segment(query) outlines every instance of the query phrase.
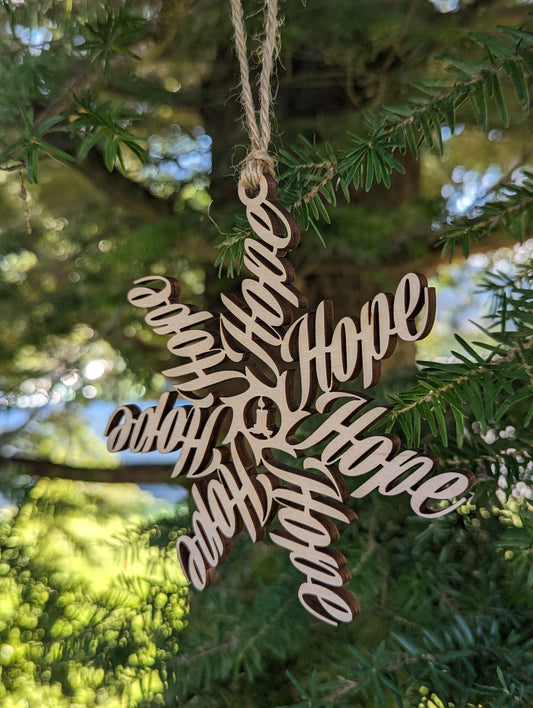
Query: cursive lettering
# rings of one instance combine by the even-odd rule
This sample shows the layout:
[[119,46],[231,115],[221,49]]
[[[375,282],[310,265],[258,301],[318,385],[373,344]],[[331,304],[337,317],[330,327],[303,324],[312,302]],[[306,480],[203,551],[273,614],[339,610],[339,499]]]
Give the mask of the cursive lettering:
[[[350,621],[360,610],[356,600],[344,586],[351,578],[344,555],[329,546],[340,537],[336,522],[352,523],[357,514],[345,503],[350,496],[358,500],[376,492],[389,497],[406,493],[415,514],[432,519],[449,513],[463,503],[474,480],[472,474],[458,469],[435,474],[438,459],[414,449],[401,450],[397,436],[370,432],[389,410],[362,394],[337,391],[339,385],[360,377],[365,390],[380,380],[382,361],[391,356],[399,340],[414,342],[428,335],[435,319],[435,292],[422,274],[408,273],[400,281],[394,293],[380,293],[363,304],[357,317],[344,317],[335,323],[333,303],[324,299],[314,312],[300,312],[308,303],[294,285],[295,271],[285,255],[300,242],[298,224],[276,201],[276,184],[270,176],[262,177],[257,194],[238,188],[255,238],[245,239],[244,265],[251,275],[243,280],[240,295],[220,295],[225,311],[218,316],[218,330],[206,329],[217,318],[211,313],[180,302],[179,281],[158,275],[137,279],[127,297],[133,306],[147,309],[145,320],[155,333],[167,337],[167,349],[176,360],[163,372],[175,389],[162,395],[157,404],[142,411],[135,405],[118,406],[105,427],[109,451],[180,452],[171,477],[183,475],[195,480],[190,493],[196,508],[192,515],[192,531],[177,540],[178,559],[188,580],[199,590],[214,582],[217,566],[227,558],[234,536],[244,529],[254,542],[264,537],[266,527],[277,514],[279,526],[268,533],[270,540],[288,551],[291,562],[303,576],[297,595],[311,615],[331,625]],[[304,437],[300,425],[315,413],[322,414],[321,422]],[[275,457],[275,452],[304,459],[293,467]],[[195,405],[178,404],[178,393]]]
[[215,566],[225,559],[231,547],[231,538],[245,527],[254,542],[265,535],[264,528],[269,522],[275,512],[271,478],[263,474],[250,473],[251,464],[241,440],[232,444],[232,459],[234,463],[222,464],[216,470],[216,478],[195,485],[192,490],[192,495],[197,507],[192,518],[193,533],[178,537],[177,545],[178,558],[186,576],[198,590],[215,581]]
[[[411,273],[402,278],[394,296],[388,293],[380,293],[362,306],[359,318],[344,317],[333,329],[333,304],[328,301],[321,302],[315,313],[302,315],[287,331],[279,351],[285,362],[297,362],[303,398],[306,402],[314,398],[317,386],[324,391],[330,391],[336,383],[354,380],[361,372],[364,389],[373,386],[379,381],[381,374],[381,361],[393,353],[398,337],[405,341],[414,341],[426,337],[433,325],[435,308],[435,293],[433,288],[428,287],[425,277],[419,274]],[[418,314],[422,321],[417,325],[414,319]]]
[[[272,494],[275,501],[282,505],[277,515],[282,528],[271,532],[269,536],[276,544],[289,550],[291,563],[307,577],[300,587],[300,599],[310,612],[328,624],[337,625],[339,621],[349,621],[360,611],[355,600],[342,586],[352,577],[346,566],[346,559],[341,553],[328,548],[329,544],[340,537],[337,528],[328,516],[349,523],[357,518],[355,512],[342,503],[348,494],[343,479],[316,460],[315,467],[321,471],[322,475],[292,468],[272,458],[265,461],[266,469],[285,484],[273,489]],[[330,599],[335,598],[334,602],[323,603],[325,591]]]
[[[137,307],[157,308],[145,316],[145,321],[160,335],[173,335],[167,342],[168,351],[177,357],[189,359],[186,363],[175,366],[162,372],[170,379],[176,381],[175,389],[191,398],[198,398],[197,404],[208,408],[217,397],[210,393],[203,397],[196,397],[193,392],[215,386],[223,382],[237,378],[243,378],[243,374],[235,371],[213,371],[213,367],[220,365],[226,357],[225,351],[215,346],[217,341],[215,335],[204,330],[191,329],[212,319],[213,315],[206,311],[199,311],[195,306],[178,303],[180,287],[176,279],[159,276],[148,276],[133,282],[137,286],[128,292],[128,301]],[[159,281],[163,283],[163,287],[158,291],[154,284]],[[143,285],[150,282],[151,286]]]

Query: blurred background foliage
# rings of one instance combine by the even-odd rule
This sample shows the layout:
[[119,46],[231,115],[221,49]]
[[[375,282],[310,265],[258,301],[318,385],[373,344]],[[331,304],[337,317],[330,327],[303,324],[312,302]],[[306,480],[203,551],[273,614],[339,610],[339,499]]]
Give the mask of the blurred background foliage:
[[[219,292],[239,289],[239,281],[224,276],[237,271],[247,230],[236,195],[235,168],[246,154],[228,2],[220,0],[46,0],[5,0],[0,11],[0,296],[2,311],[0,347],[0,536],[0,702],[6,706],[348,706],[507,707],[533,704],[531,419],[533,415],[531,245],[532,194],[529,94],[533,66],[530,6],[525,0],[284,1],[272,150],[279,158],[281,198],[308,231],[291,257],[311,307],[331,296],[338,316],[354,313],[379,290],[391,290],[409,269],[425,272],[438,289],[439,308],[434,332],[419,348],[401,347],[372,396],[394,405],[386,424],[407,443],[437,454],[446,466],[472,469],[478,478],[473,497],[458,513],[431,523],[412,517],[404,499],[370,498],[357,504],[358,524],[342,529],[337,548],[345,553],[363,614],[349,626],[333,629],[311,620],[297,601],[297,574],[279,548],[239,537],[213,588],[189,595],[174,554],[175,540],[191,523],[183,491],[169,486],[142,492],[136,483],[169,482],[171,462],[117,458],[106,451],[101,435],[113,404],[153,399],[164,391],[168,352],[125,299],[134,278],[164,273],[181,279],[184,302],[217,309]],[[244,0],[253,63],[257,65],[262,3]],[[417,370],[416,358],[431,362]]]
[[[5,708],[23,705],[70,706],[142,704],[163,705],[163,688],[168,676],[167,665],[178,652],[178,635],[185,625],[187,613],[185,581],[169,545],[179,532],[172,509],[163,520],[160,505],[154,508],[154,499],[133,485],[99,485],[45,478],[34,484],[18,478],[18,505],[3,506],[1,513],[0,616],[2,680],[0,684],[0,698]],[[159,518],[158,527],[147,527],[148,519]]]

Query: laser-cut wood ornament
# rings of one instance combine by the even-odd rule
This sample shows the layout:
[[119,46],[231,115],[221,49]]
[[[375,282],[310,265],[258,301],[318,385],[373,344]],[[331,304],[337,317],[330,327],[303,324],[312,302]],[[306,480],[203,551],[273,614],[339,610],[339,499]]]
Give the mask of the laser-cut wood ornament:
[[[280,526],[269,532],[270,540],[289,551],[291,562],[305,577],[298,590],[299,600],[310,613],[331,625],[350,621],[360,612],[356,598],[342,586],[351,578],[344,555],[329,546],[340,536],[334,521],[351,523],[357,516],[345,503],[349,496],[358,499],[376,491],[386,496],[409,493],[411,507],[417,515],[432,519],[449,513],[463,503],[474,480],[470,471],[454,470],[433,474],[438,459],[413,449],[399,451],[399,440],[392,435],[366,433],[387,411],[386,406],[372,406],[372,399],[363,394],[338,390],[339,385],[360,377],[364,390],[374,386],[380,379],[382,361],[393,353],[397,340],[416,341],[428,335],[435,319],[435,293],[422,274],[405,274],[394,293],[379,293],[362,307],[358,317],[345,317],[335,324],[332,301],[323,300],[314,312],[307,312],[307,298],[294,287],[294,269],[285,255],[300,243],[298,224],[278,202],[275,179],[263,174],[257,191],[247,191],[241,182],[238,193],[257,238],[246,239],[244,264],[253,277],[243,279],[240,296],[221,294],[224,311],[218,315],[179,302],[180,283],[171,277],[149,276],[137,280],[127,296],[131,305],[149,310],[144,320],[157,333],[168,337],[167,349],[177,359],[163,374],[172,382],[173,390],[162,395],[157,405],[142,411],[135,405],[118,406],[105,427],[109,451],[181,452],[170,476],[184,475],[194,481],[191,492],[196,508],[192,517],[192,532],[177,539],[178,558],[186,576],[199,591],[214,581],[216,568],[228,556],[234,535],[245,529],[254,542],[265,536],[268,525],[277,517]],[[301,425],[315,414],[328,414],[306,438],[301,431]],[[279,460],[280,451],[296,460],[293,466]],[[178,395],[190,402],[191,406],[175,406]],[[308,452],[322,444],[321,454]]]

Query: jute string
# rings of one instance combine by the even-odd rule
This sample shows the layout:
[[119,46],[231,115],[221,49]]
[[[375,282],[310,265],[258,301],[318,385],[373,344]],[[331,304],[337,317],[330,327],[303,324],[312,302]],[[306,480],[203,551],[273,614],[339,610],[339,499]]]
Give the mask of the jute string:
[[278,26],[277,10],[278,6],[277,0],[265,0],[265,36],[262,48],[262,65],[259,83],[259,123],[254,103],[250,80],[250,73],[247,55],[247,38],[244,24],[241,0],[231,0],[232,19],[235,33],[235,45],[240,67],[241,101],[243,106],[250,139],[251,149],[243,162],[239,182],[246,189],[253,190],[258,188],[261,176],[265,173],[275,176],[274,161],[268,151],[270,140],[270,116],[272,104],[272,75],[275,55]]

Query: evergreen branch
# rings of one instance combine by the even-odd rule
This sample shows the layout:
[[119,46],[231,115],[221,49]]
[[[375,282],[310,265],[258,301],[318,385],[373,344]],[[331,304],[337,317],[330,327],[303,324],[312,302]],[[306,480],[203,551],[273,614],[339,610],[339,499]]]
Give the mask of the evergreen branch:
[[[391,412],[388,430],[398,423],[409,443],[417,445],[427,429],[433,437],[427,444],[435,453],[455,463],[475,464],[486,471],[485,481],[504,472],[508,485],[526,479],[531,460],[529,452],[532,442],[529,424],[533,417],[533,295],[530,285],[532,274],[532,264],[524,264],[512,277],[502,274],[493,275],[485,281],[483,289],[492,294],[495,305],[490,316],[494,330],[481,330],[492,337],[493,342],[470,345],[456,335],[464,353],[452,352],[458,361],[451,363],[423,363],[419,385],[413,390],[395,398],[398,407]],[[445,447],[446,453],[442,454],[438,445]],[[466,447],[467,455],[459,453]],[[486,354],[479,353],[481,349],[487,350]]]
[[332,705],[338,705],[338,703],[346,694],[350,694],[353,690],[357,688],[359,682],[346,678],[340,675],[337,679],[345,684],[324,697],[324,701]]
[[218,275],[221,277],[224,264],[227,263],[227,276],[232,277],[239,274],[244,256],[244,243],[247,238],[254,237],[252,232],[248,223],[242,215],[237,215],[235,224],[232,233],[228,235],[216,246],[219,252],[214,264],[215,268],[218,268]]
[[219,645],[213,646],[209,648],[201,650],[193,655],[182,655],[176,658],[176,663],[179,665],[189,666],[198,661],[201,662],[206,658],[215,655],[224,653],[227,649],[234,649],[237,644],[239,643],[237,637],[232,637],[231,639]]
[[506,230],[509,235],[517,241],[523,241],[531,230],[533,219],[533,173],[524,169],[525,181],[519,185],[509,183],[501,185],[494,193],[494,200],[486,203],[480,216],[476,218],[462,217],[444,230],[439,239],[443,245],[442,254],[448,253],[453,257],[456,246],[460,246],[464,256],[468,257],[472,240],[481,241],[483,237],[501,226]]
[[[83,51],[91,58],[92,64],[66,82],[57,99],[53,101],[33,120],[34,108],[21,108],[25,132],[24,137],[7,146],[0,154],[0,169],[6,169],[1,164],[13,160],[22,161],[26,168],[29,183],[37,183],[38,161],[44,156],[53,157],[64,165],[75,161],[73,156],[58,150],[52,144],[44,141],[44,137],[56,123],[61,123],[61,131],[66,132],[65,114],[77,100],[75,92],[78,87],[87,92],[98,76],[97,67],[99,63],[104,81],[109,81],[112,62],[117,56],[139,59],[128,47],[138,42],[147,32],[148,20],[132,15],[127,7],[117,9],[109,8],[93,22],[80,23],[79,30],[85,32],[90,38],[83,43]],[[117,158],[124,169],[124,165],[119,143],[125,143],[140,158],[144,152],[139,145],[140,139],[116,123],[112,140],[107,135],[105,159],[109,171]],[[85,120],[84,128],[94,128],[110,117],[109,103],[101,105],[102,113],[95,112],[92,125],[87,124],[87,116],[78,116],[77,127]],[[92,129],[91,134],[83,138],[78,159],[82,160],[98,140],[90,141],[97,131]],[[121,105],[115,111],[120,113]],[[99,132],[97,140],[103,135]],[[135,119],[130,115],[128,120]]]
[[[314,186],[298,200],[293,205],[292,209],[299,209],[302,205],[303,202],[309,202],[320,193],[321,189],[326,186],[327,183],[332,180],[336,173],[338,165],[336,162],[327,162],[323,163],[320,163],[314,166],[318,170],[325,169],[326,173],[322,180],[318,184]],[[313,165],[305,165],[303,166],[297,166],[297,169],[309,169]]]
[[[455,79],[420,80],[412,83],[425,95],[414,97],[404,106],[386,106],[379,118],[367,113],[368,135],[364,137],[352,132],[348,133],[350,145],[340,150],[338,155],[328,143],[319,147],[301,136],[290,151],[280,150],[278,163],[286,169],[280,173],[280,200],[292,210],[303,230],[313,228],[321,240],[319,221],[331,222],[327,206],[335,206],[338,189],[349,202],[351,188],[368,191],[377,183],[389,188],[393,170],[403,175],[405,171],[396,154],[405,155],[408,150],[416,160],[419,156],[419,148],[424,144],[442,154],[443,147],[441,129],[444,124],[454,133],[459,111],[469,104],[476,122],[486,133],[489,127],[488,111],[490,106],[496,107],[503,126],[509,126],[509,112],[501,81],[508,78],[524,114],[529,114],[530,100],[526,81],[533,73],[533,33],[501,26],[494,35],[473,34],[470,39],[484,48],[487,57],[477,62],[468,62],[455,57],[440,57],[448,63],[447,70]],[[474,225],[472,236],[476,238],[502,223],[514,238],[522,238],[530,221],[533,201],[532,186],[530,181],[524,187],[511,186],[511,205],[489,208],[486,219]],[[240,242],[246,235],[236,230],[232,238],[223,242],[217,264],[220,268],[227,261],[229,274],[234,272],[233,263],[241,264],[243,251]],[[445,250],[452,251],[457,242],[468,252],[470,240],[467,226],[462,222],[445,233]]]
[[[413,667],[421,663],[426,662],[430,664],[439,662],[440,660],[448,658],[449,652],[437,652],[430,654],[421,654],[417,656],[406,656],[397,659],[380,668],[380,673],[386,676],[400,671],[406,667],[411,666]],[[361,686],[362,681],[350,679],[343,676],[338,676],[338,680],[344,684],[341,687],[337,688],[330,693],[325,695],[322,700],[328,705],[337,705],[339,700],[347,695],[357,695],[358,691]],[[475,650],[470,653],[475,657]]]
[[264,623],[256,633],[250,635],[246,642],[243,643],[235,658],[234,663],[238,667],[244,662],[244,658],[248,650],[255,649],[257,652],[258,646],[260,647],[260,640],[264,637],[268,638],[271,633],[277,629],[281,622],[280,621],[289,608],[294,606],[293,597],[288,597],[285,601],[280,604],[277,611],[270,615],[269,622]]
[[[456,393],[463,383],[466,389],[471,388],[474,383],[474,378],[478,378],[482,382],[486,380],[487,375],[499,376],[501,366],[516,359],[523,365],[523,350],[533,349],[533,334],[509,348],[506,354],[497,358],[493,358],[494,349],[485,360],[471,362],[463,358],[461,363],[443,364],[428,363],[422,371],[422,378],[423,388],[417,392],[396,397],[397,402],[403,404],[401,408],[395,408],[390,414],[391,421],[387,430],[391,430],[396,421],[401,421],[402,417],[415,411],[427,413],[428,408],[433,411],[442,407],[450,406],[460,413],[465,419],[464,406],[464,401],[461,390],[459,397],[448,397],[444,394]],[[419,445],[420,441],[420,435],[409,436],[409,444]],[[482,416],[480,422],[485,430],[486,416]],[[433,374],[437,375],[440,384],[435,385],[437,379],[430,379]],[[413,400],[407,401],[412,396]],[[505,376],[505,372],[500,375]]]
[[519,349],[518,356],[524,368],[524,370],[527,374],[529,378],[530,384],[533,388],[533,368],[530,363],[526,359],[524,350],[524,346],[520,342],[518,345]]
[[64,164],[73,162],[74,158],[44,139],[52,127],[63,120],[63,116],[55,116],[38,125],[34,123],[33,109],[28,111],[21,109],[21,115],[24,127],[24,136],[8,147],[0,154],[0,164],[13,161],[17,164],[21,162],[26,165],[28,181],[36,184],[39,158],[44,155],[51,157]]
[[[322,685],[312,692],[313,705],[335,705],[347,697],[374,695],[374,705],[389,705],[385,695],[390,692],[396,700],[396,705],[401,706],[403,698],[407,698],[409,687],[416,675],[417,695],[432,695],[428,705],[445,706],[439,696],[454,696],[454,701],[459,702],[459,696],[463,694],[465,702],[474,692],[480,691],[482,696],[484,687],[475,683],[477,675],[474,665],[479,655],[479,632],[475,633],[473,628],[478,627],[479,613],[463,616],[457,611],[455,598],[448,597],[446,591],[451,586],[437,581],[435,585],[440,600],[446,607],[446,615],[449,619],[444,626],[436,627],[415,625],[413,634],[408,637],[391,630],[388,641],[382,641],[376,651],[359,650],[351,645],[350,652],[356,657],[357,663],[343,665],[343,675],[338,675],[337,680]],[[519,671],[514,676],[527,685],[527,671]],[[297,682],[293,680],[303,698],[310,698]],[[509,696],[522,688],[512,684]],[[505,682],[502,670],[497,669],[503,686]],[[401,650],[387,646],[392,642],[401,646]],[[513,665],[511,657],[505,657],[505,664]]]
[[506,461],[509,457],[513,458],[519,463],[526,459],[531,459],[531,447],[523,447],[519,449],[509,449],[505,451],[505,454],[488,455],[490,454],[476,456],[462,457],[453,456],[444,460],[445,462],[456,465],[461,465],[467,467],[474,463],[482,468],[492,464],[500,464]]
[[90,66],[80,73],[69,80],[62,89],[60,96],[36,117],[35,126],[39,127],[48,120],[56,116],[65,114],[73,105],[76,92],[81,88],[85,93],[89,90],[97,78],[97,73],[94,66]]
[[[431,390],[425,395],[412,401],[401,408],[395,408],[390,414],[392,422],[388,430],[390,431],[394,422],[402,416],[425,403],[432,404],[440,400],[440,396],[446,392],[453,389],[459,384],[463,382],[468,382],[471,375],[471,371],[467,374],[462,374],[456,377],[439,387]],[[411,440],[410,444],[419,444],[420,440],[415,438]]]
[[[351,183],[357,189],[363,186],[367,192],[375,182],[388,185],[391,173],[395,169],[401,172],[402,168],[393,155],[398,149],[402,155],[408,150],[418,159],[419,146],[424,143],[430,148],[442,152],[441,125],[448,125],[452,133],[455,129],[457,113],[466,104],[470,104],[476,121],[484,131],[488,131],[488,106],[491,101],[497,106],[503,125],[508,125],[508,112],[500,82],[501,75],[509,77],[524,113],[529,113],[529,97],[526,78],[533,73],[533,33],[521,31],[518,39],[505,36],[506,28],[499,28],[504,37],[497,52],[490,37],[483,39],[488,57],[483,61],[466,65],[464,61],[451,57],[441,57],[449,61],[448,72],[456,74],[459,81],[431,80],[414,82],[415,86],[430,97],[414,97],[407,105],[386,107],[380,117],[366,115],[369,128],[369,138],[350,133],[353,146],[343,151],[343,157],[332,171],[329,162],[317,159],[316,149],[305,140],[304,148],[292,149],[294,153],[302,158],[301,168],[312,165],[312,178],[319,167],[330,172],[322,178],[330,181],[336,176],[346,189]],[[282,154],[285,163],[291,165],[286,153]]]
[[140,144],[143,140],[129,131],[124,126],[139,119],[139,115],[124,112],[125,100],[115,105],[108,101],[102,103],[98,102],[92,94],[88,93],[82,98],[74,97],[75,101],[79,108],[71,125],[72,132],[80,136],[81,141],[78,153],[78,162],[83,161],[91,149],[99,142],[104,142],[104,158],[106,167],[109,172],[113,171],[117,158],[123,171],[125,170],[121,146],[126,146],[140,159],[144,156],[144,151]]
[[148,23],[146,19],[132,15],[128,6],[124,5],[117,10],[111,6],[106,9],[106,13],[97,18],[94,22],[87,22],[82,25],[87,37],[84,46],[84,50],[88,51],[92,60],[100,66],[104,80],[108,81],[110,77],[110,68],[111,60],[118,55],[122,55],[139,60],[141,59],[128,48],[135,44],[145,36],[148,28]]
[[15,163],[11,165],[0,165],[0,170],[3,171],[9,172],[18,171],[25,166],[24,162],[20,161]]

